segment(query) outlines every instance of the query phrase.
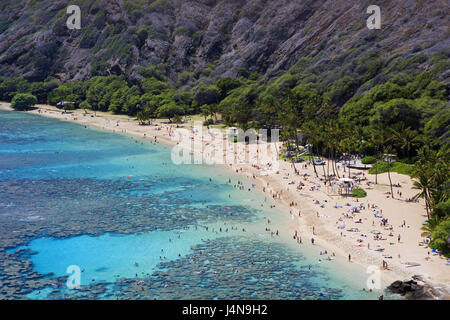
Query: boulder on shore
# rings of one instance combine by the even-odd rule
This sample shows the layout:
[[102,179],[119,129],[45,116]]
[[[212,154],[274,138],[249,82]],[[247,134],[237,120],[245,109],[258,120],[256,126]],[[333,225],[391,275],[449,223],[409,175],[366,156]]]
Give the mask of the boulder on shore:
[[432,285],[425,281],[421,276],[416,275],[410,280],[402,281],[398,280],[394,282],[386,288],[393,293],[402,295],[403,296],[407,296],[407,298],[415,300],[429,300],[440,299],[448,294],[447,290],[438,286]]

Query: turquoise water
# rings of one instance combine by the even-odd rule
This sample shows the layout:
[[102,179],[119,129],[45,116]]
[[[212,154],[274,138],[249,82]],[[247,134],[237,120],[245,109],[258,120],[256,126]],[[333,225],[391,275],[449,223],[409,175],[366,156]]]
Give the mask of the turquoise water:
[[155,231],[134,236],[111,234],[106,234],[96,237],[85,235],[56,241],[50,238],[40,238],[32,241],[28,246],[38,253],[32,258],[36,269],[43,273],[54,272],[58,276],[66,275],[68,265],[78,265],[82,271],[81,285],[88,285],[95,281],[113,282],[118,277],[132,278],[145,277],[150,270],[155,270],[158,264],[164,261],[174,260],[189,253],[192,246],[202,241],[201,232],[187,231]]
[[[267,217],[275,222],[284,215],[270,207],[273,200],[264,201],[264,194],[246,191],[252,182],[233,175],[218,166],[173,165],[170,159],[170,148],[133,138],[92,129],[74,124],[23,113],[0,111],[0,298],[8,299],[287,299],[370,299],[378,297],[379,293],[362,293],[366,276],[363,270],[344,269],[338,262],[318,263],[317,253],[306,245],[294,250],[280,237],[273,240],[264,230]],[[65,285],[68,276],[67,267],[75,265],[81,269],[81,290],[68,290]],[[246,186],[245,191],[235,187],[239,179]]]

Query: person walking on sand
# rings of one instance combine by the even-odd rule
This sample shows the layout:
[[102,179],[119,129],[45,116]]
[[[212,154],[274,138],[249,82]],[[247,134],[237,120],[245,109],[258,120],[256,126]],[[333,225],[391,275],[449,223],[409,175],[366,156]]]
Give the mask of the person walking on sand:
[[349,262],[351,262],[351,255],[349,253],[348,258]]

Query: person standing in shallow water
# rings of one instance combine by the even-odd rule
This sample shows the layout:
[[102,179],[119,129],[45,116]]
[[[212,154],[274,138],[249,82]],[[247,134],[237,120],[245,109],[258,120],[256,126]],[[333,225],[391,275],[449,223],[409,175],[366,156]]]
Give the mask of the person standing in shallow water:
[[351,255],[349,253],[348,258],[349,262],[351,262]]

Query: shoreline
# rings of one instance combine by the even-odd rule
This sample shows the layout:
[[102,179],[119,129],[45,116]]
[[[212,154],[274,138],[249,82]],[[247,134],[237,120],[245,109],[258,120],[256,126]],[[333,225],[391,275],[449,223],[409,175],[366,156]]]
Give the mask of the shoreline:
[[[278,210],[284,214],[281,232],[292,239],[296,230],[304,242],[308,242],[314,236],[317,251],[325,250],[335,253],[343,265],[349,254],[351,255],[351,262],[364,268],[373,265],[381,267],[382,259],[388,262],[389,270],[381,270],[383,288],[396,280],[406,280],[417,274],[422,276],[433,287],[444,287],[448,290],[450,279],[449,266],[444,265],[447,259],[432,255],[426,261],[428,249],[418,246],[418,242],[422,239],[420,235],[420,227],[426,218],[423,202],[413,203],[386,197],[385,193],[390,185],[386,185],[387,174],[378,174],[379,184],[368,188],[362,185],[367,192],[367,197],[358,200],[329,194],[321,181],[315,177],[312,165],[304,168],[304,163],[294,164],[300,175],[295,175],[293,164],[280,160],[279,173],[271,176],[261,174],[261,171],[248,164],[222,165],[225,167],[255,183],[255,188],[259,191],[274,197],[279,205]],[[170,137],[170,131],[176,126],[159,122],[157,126],[141,126],[133,119],[127,116],[98,112],[96,117],[84,116],[81,109],[65,114],[51,106],[37,105],[38,109],[27,112],[34,114],[58,119],[147,140],[151,143],[156,135],[158,142],[171,146],[177,145]],[[350,219],[345,220],[346,228],[359,228],[358,233],[337,230],[337,221],[348,208],[344,203],[362,204],[366,207]],[[383,217],[388,218],[393,228],[394,236],[389,239],[388,232],[378,225],[378,220],[374,225],[367,203],[378,205],[377,210],[381,210]],[[417,191],[411,189],[412,181],[408,176],[391,173],[393,182],[402,184],[403,199],[412,197]],[[386,239],[382,244],[385,254],[393,258],[383,257],[381,252],[375,250],[381,241],[372,240],[371,228],[380,230]],[[7,103],[0,103],[0,110],[12,110]],[[357,242],[360,233],[368,236],[362,242]],[[294,187],[300,183],[306,185],[299,191]],[[365,173],[365,177],[372,181],[375,176]],[[410,267],[404,262],[420,264],[419,266]],[[352,175],[365,171],[352,169]],[[364,219],[363,223],[354,222],[356,218]],[[407,227],[399,227],[405,219]],[[320,178],[322,169],[318,166],[317,170]],[[307,180],[303,179],[303,174],[309,174]],[[397,234],[401,234],[401,242],[397,240]],[[343,167],[337,168],[342,176]],[[318,200],[324,207],[314,204]],[[367,243],[371,244],[371,249],[367,249]],[[183,128],[190,127],[184,123]],[[334,208],[335,203],[339,208]]]

